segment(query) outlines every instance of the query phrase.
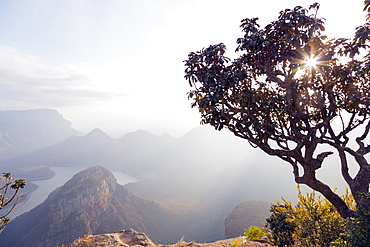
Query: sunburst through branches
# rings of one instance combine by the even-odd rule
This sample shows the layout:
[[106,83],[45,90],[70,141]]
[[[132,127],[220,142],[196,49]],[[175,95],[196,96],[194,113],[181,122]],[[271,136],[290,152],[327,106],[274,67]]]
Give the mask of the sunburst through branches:
[[319,52],[315,49],[311,49],[310,54],[306,53],[307,52],[301,51],[299,52],[302,57],[302,59],[296,59],[293,63],[293,64],[297,64],[299,69],[303,70],[308,69],[310,72],[311,77],[313,72],[314,74],[316,70],[317,71],[322,74],[321,66],[326,66],[328,65],[328,61],[323,59],[323,51]]
[[315,67],[318,61],[318,59],[314,57],[313,58],[311,57],[309,58],[305,61],[305,64],[310,67]]

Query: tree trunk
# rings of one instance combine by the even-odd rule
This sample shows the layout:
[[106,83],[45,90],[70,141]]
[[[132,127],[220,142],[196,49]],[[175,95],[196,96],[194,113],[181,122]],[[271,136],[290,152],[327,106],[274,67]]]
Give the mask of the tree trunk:
[[324,197],[330,201],[336,209],[341,216],[341,217],[345,219],[349,217],[354,217],[356,214],[356,212],[350,209],[340,196],[335,193],[328,185],[322,182],[316,178],[316,172],[314,171],[308,171],[308,173],[305,169],[305,172],[302,178],[303,178],[302,182],[301,183],[305,184],[314,190],[315,190],[321,193]]

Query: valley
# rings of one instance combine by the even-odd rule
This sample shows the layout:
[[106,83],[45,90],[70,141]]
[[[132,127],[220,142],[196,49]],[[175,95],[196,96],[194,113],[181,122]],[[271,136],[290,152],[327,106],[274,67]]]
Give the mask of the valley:
[[[39,116],[36,120],[28,113],[24,119],[17,118],[17,131],[12,131],[9,126],[12,126],[10,121],[6,131],[21,136],[36,136],[27,133],[30,129],[21,127],[32,121],[43,121],[40,126],[57,125],[59,133],[71,133],[62,139],[48,140],[49,145],[25,152],[32,149],[32,139],[26,142],[19,139],[11,149],[14,155],[0,160],[0,167],[3,171],[12,172],[15,177],[26,178],[40,187],[32,193],[29,205],[25,204],[24,208],[19,209],[19,213],[33,210],[36,205],[47,201],[57,187],[61,186],[84,168],[100,166],[117,174],[128,174],[129,182],[124,185],[124,189],[145,200],[153,201],[161,208],[158,212],[146,209],[152,212],[156,225],[162,228],[161,233],[152,238],[157,242],[165,244],[175,242],[184,236],[185,241],[210,242],[225,238],[225,218],[239,204],[245,201],[262,201],[270,203],[281,197],[294,201],[297,196],[290,166],[272,157],[268,157],[258,150],[251,148],[248,143],[224,131],[218,132],[207,126],[197,127],[178,139],[167,135],[157,136],[143,130],[128,133],[119,138],[112,138],[98,128],[86,134],[74,132],[70,124],[60,124],[66,121],[60,114],[49,123],[47,119]],[[140,216],[131,215],[130,219],[140,228],[145,230],[147,222]],[[125,219],[122,224],[114,225],[120,229],[106,227],[100,228],[99,233],[107,233],[103,230],[123,230],[122,227],[131,227]],[[32,130],[50,137],[56,128],[44,127],[42,131],[36,127]],[[171,215],[174,222],[168,225],[168,221],[160,217],[163,213]],[[19,220],[20,216],[12,220],[7,228]],[[15,152],[17,145],[24,147],[19,153]],[[80,189],[81,196],[85,194],[85,189]],[[46,110],[44,114],[49,115],[50,111]],[[141,211],[139,215],[148,214]],[[39,178],[50,178],[43,181]]]

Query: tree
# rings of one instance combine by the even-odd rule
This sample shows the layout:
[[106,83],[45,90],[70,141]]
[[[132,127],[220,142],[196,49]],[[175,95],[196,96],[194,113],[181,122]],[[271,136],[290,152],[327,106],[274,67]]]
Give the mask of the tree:
[[9,223],[10,219],[9,214],[15,209],[18,204],[19,200],[23,197],[23,195],[19,195],[19,190],[25,187],[26,183],[24,179],[14,179],[11,175],[10,173],[3,173],[3,175],[0,179],[0,210],[4,210],[0,214],[0,230],[4,229],[7,224]]
[[[315,3],[308,9],[299,6],[281,11],[277,20],[260,29],[258,18],[244,19],[241,24],[245,36],[237,40],[239,57],[232,61],[225,56],[226,48],[224,44],[212,45],[197,52],[191,52],[185,62],[185,77],[192,88],[187,96],[192,100],[192,107],[197,107],[201,115],[201,124],[210,124],[218,130],[226,128],[237,136],[245,139],[252,145],[291,164],[295,180],[299,184],[304,184],[319,192],[332,203],[343,218],[356,217],[370,211],[370,198],[362,195],[369,193],[370,169],[367,157],[370,151],[370,146],[366,143],[370,129],[370,85],[369,81],[370,65],[369,42],[370,26],[369,22],[357,28],[354,37],[350,39],[341,38],[337,39],[324,36],[324,19],[316,17],[320,5]],[[343,200],[332,188],[317,177],[317,172],[334,152],[336,152],[342,175],[357,203],[357,210],[350,209]],[[358,170],[355,175],[349,173],[349,163],[357,164]]]

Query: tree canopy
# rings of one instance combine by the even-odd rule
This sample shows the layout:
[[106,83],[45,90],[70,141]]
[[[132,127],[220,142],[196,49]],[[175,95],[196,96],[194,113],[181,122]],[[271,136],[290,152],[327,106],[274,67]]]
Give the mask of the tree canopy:
[[[239,137],[246,139],[253,146],[261,149],[268,154],[278,157],[291,164],[295,180],[299,184],[304,184],[324,195],[335,207],[343,218],[355,216],[364,210],[370,212],[369,186],[370,178],[370,166],[367,160],[370,148],[367,143],[370,129],[370,60],[369,45],[370,23],[368,22],[356,29],[353,38],[328,38],[324,33],[325,19],[317,17],[319,4],[315,3],[307,9],[300,6],[280,12],[277,20],[261,28],[256,17],[242,20],[241,25],[244,36],[237,40],[237,58],[232,60],[225,56],[226,48],[222,43],[210,46],[199,51],[190,53],[185,61],[185,77],[192,88],[187,96],[192,100],[192,107],[197,107],[201,115],[201,123],[213,125],[217,130],[226,128]],[[337,154],[342,176],[349,187],[357,204],[357,210],[350,209],[339,195],[328,185],[317,177],[317,172],[324,164],[328,155]],[[349,163],[357,164],[357,171],[349,171]],[[369,8],[369,3],[365,4],[365,9]]]

